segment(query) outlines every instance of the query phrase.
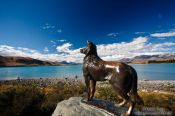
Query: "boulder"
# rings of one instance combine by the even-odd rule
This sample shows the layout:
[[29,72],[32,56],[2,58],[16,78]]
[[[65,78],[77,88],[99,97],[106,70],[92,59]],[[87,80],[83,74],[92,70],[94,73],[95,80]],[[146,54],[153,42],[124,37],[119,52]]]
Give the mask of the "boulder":
[[[87,102],[87,100],[86,100],[81,97],[72,97],[67,100],[62,101],[59,103],[58,103],[56,108],[52,115],[53,116],[120,116],[125,113],[128,109],[129,108],[125,106],[123,107],[117,107],[114,102],[112,102],[104,100],[95,99],[92,101]],[[144,116],[145,115],[168,115],[168,116],[172,115],[172,112],[169,112],[162,108],[148,107],[144,107],[141,112],[134,109],[134,115],[140,116],[140,115]]]
[[[72,97],[67,100],[65,100],[57,104],[57,106],[53,114],[51,115],[54,116],[113,116],[114,114],[102,108],[102,107],[106,106],[104,107],[111,107],[112,103],[110,102],[108,102],[104,100],[99,100],[95,99],[94,101],[86,103],[88,102],[81,97]],[[101,107],[99,108],[100,107],[96,107],[100,105],[101,103]],[[95,105],[92,104],[96,104],[96,106]]]

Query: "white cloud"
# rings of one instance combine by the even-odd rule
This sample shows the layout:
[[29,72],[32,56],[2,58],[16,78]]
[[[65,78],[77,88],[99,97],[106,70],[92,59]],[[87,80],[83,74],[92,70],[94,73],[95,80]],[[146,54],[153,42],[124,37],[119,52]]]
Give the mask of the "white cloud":
[[61,39],[56,41],[60,42],[66,42],[66,40],[64,39]]
[[[115,61],[122,58],[131,58],[135,56],[142,55],[149,55],[160,54],[170,52],[175,52],[175,51],[173,51],[172,47],[175,47],[175,43],[171,42],[157,43],[150,43],[148,37],[136,37],[138,38],[134,38],[133,41],[129,42],[125,42],[108,44],[103,44],[97,45],[97,47],[98,53],[101,58],[105,60],[111,60]],[[11,46],[5,45],[0,45],[0,55],[11,56],[18,56],[29,57],[42,60],[55,61],[62,62],[60,61],[74,62],[81,63],[83,60],[84,54],[82,54],[78,51],[80,51],[80,48],[76,49],[71,49],[73,45],[70,43],[63,43],[65,44],[56,47],[57,51],[61,53],[57,54],[43,54],[37,51],[38,50],[34,50],[27,48],[18,47],[16,48]]]
[[55,46],[56,48],[56,42],[52,40],[50,42],[54,48]]
[[135,34],[139,35],[144,34],[146,33],[144,32],[135,32]]
[[45,52],[49,52],[49,50],[46,46],[43,51]]
[[[115,60],[126,57],[129,58],[127,57],[132,57],[136,55],[137,54],[138,54],[137,52],[143,51],[143,50],[147,44],[148,38],[146,37],[137,37],[139,38],[134,38],[134,40],[130,42],[126,43],[127,42],[117,43],[109,44],[103,45],[105,44],[99,45],[97,46],[99,55],[103,57],[104,59],[109,60],[111,59],[110,58],[112,59],[111,60]],[[111,57],[109,57],[110,55]]]
[[14,56],[29,57],[36,59],[50,61],[56,62],[54,61],[62,62],[60,61],[75,62],[82,62],[83,56],[83,55],[79,53],[79,49],[73,50],[69,50],[72,51],[68,54],[63,53],[59,54],[43,54],[35,50],[29,49],[27,48],[25,51],[22,47],[18,47],[16,48],[11,46],[5,45],[0,45],[0,55],[5,56]]
[[170,37],[175,36],[175,31],[169,31],[171,32],[159,33],[154,33],[150,35],[153,37]]
[[111,33],[107,34],[108,37],[115,38],[117,37],[118,33]]
[[41,28],[44,30],[46,30],[52,32],[62,33],[62,29],[60,29],[57,27],[53,25],[47,23]]
[[59,46],[56,47],[57,51],[60,52],[69,52],[70,51],[70,47],[73,45],[69,43],[64,43],[63,45]]
[[52,40],[50,41],[52,44],[56,44],[56,42]]
[[49,29],[54,29],[56,27],[53,25],[49,25],[51,24],[46,23],[43,27],[44,30]]
[[10,46],[4,45],[0,45],[0,55],[11,56],[23,56],[30,57],[32,53],[33,54],[37,52],[38,51],[30,49],[26,48],[18,47],[17,48]]
[[24,52],[33,53],[38,51],[27,48],[17,47],[18,51],[19,50]]
[[148,55],[159,54],[168,52],[172,49],[169,47],[175,46],[175,43],[169,42],[161,43],[157,44],[149,43],[149,38],[147,37],[140,37],[133,39],[133,41],[127,43],[127,42],[116,43],[110,44],[105,44],[97,45],[98,53],[103,59],[108,60],[117,60],[123,58],[131,58],[135,56],[142,55]]
[[14,47],[6,45],[0,45],[0,48],[3,49],[3,48],[8,50],[9,49],[14,49]]
[[156,38],[162,40],[164,40],[168,38],[164,38],[160,37],[162,38]]

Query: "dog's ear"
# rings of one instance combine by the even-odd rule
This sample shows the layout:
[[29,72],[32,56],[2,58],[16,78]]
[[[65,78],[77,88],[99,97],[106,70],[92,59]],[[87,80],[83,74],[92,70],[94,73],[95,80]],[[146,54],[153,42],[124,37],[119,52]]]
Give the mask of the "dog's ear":
[[91,43],[89,42],[91,41],[87,40],[87,44]]
[[92,42],[88,40],[87,39],[87,44],[93,44],[93,42]]

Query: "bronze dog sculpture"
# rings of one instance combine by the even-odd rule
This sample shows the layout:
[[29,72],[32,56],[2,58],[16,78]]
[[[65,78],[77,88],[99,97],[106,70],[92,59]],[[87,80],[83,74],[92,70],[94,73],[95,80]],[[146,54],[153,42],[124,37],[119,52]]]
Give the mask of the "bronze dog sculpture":
[[93,43],[88,41],[88,43],[86,47],[80,50],[81,53],[85,54],[85,56],[83,62],[83,75],[85,80],[86,88],[87,86],[88,97],[88,101],[94,100],[93,99],[93,98],[95,91],[96,81],[102,81],[109,80],[109,82],[117,93],[123,100],[123,102],[118,105],[119,107],[124,105],[127,103],[129,103],[129,108],[125,115],[131,115],[134,108],[136,104],[141,105],[145,104],[144,103],[140,96],[138,95],[137,90],[137,74],[134,68],[124,63],[120,62],[109,61],[105,61],[100,58],[97,53],[96,45]]

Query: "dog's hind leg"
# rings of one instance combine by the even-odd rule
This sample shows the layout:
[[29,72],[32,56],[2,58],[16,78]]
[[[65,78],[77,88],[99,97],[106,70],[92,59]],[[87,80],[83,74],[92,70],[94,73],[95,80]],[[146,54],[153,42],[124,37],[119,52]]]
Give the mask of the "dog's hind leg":
[[131,101],[130,97],[127,95],[128,94],[122,91],[118,91],[118,95],[124,99],[124,101],[117,105],[116,106],[120,107],[124,105],[128,102],[129,103],[129,107],[128,111],[123,115],[125,116],[131,116],[132,114],[133,109],[135,106],[135,102]]
[[130,103],[128,111],[125,113],[125,116],[131,116],[134,108],[135,107],[135,103],[131,101],[128,103]]
[[90,100],[93,100],[93,98],[95,91],[96,81],[94,80],[90,80]]
[[129,100],[129,96],[123,92],[122,91],[118,91],[117,93],[119,97],[123,99],[123,101],[121,103],[117,104],[115,104],[115,106],[120,107],[124,106]]
[[124,106],[127,102],[127,100],[123,99],[124,100],[120,103],[116,105],[119,107],[120,107]]
[[121,103],[117,104],[115,104],[116,107],[120,107],[125,105],[129,100],[129,97],[126,92],[125,92],[119,87],[117,83],[111,83],[111,87],[112,86],[114,90],[117,94],[119,98],[123,99],[123,101]]

